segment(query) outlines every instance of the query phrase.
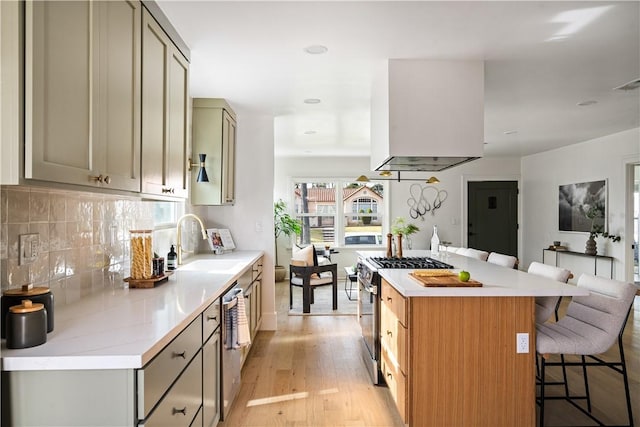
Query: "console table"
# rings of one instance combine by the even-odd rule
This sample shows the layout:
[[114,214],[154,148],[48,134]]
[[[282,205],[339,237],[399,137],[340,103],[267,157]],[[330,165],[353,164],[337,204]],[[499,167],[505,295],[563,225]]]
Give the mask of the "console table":
[[593,259],[594,266],[593,273],[594,275],[598,275],[598,261],[608,261],[610,265],[609,278],[613,278],[613,274],[614,258],[609,256],[599,255],[589,255],[581,252],[577,252],[565,250],[556,250],[545,248],[542,255],[542,262],[545,263],[545,254],[548,252],[556,253],[554,265],[558,267],[562,267],[559,263],[560,254],[569,256],[573,256],[584,257]]

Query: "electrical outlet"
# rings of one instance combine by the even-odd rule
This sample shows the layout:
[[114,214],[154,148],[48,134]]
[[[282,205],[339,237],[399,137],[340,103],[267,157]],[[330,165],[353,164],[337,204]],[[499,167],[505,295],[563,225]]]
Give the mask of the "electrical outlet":
[[517,353],[529,353],[529,334],[527,333],[517,333],[516,336],[516,345]]
[[38,256],[39,242],[39,233],[33,233],[31,234],[24,234],[19,236],[19,265],[24,265],[34,263]]

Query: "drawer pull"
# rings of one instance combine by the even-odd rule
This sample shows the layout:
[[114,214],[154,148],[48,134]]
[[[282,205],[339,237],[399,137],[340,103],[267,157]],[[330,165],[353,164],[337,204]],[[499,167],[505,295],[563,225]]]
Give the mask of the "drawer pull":
[[207,321],[212,321],[213,319],[213,321],[217,320],[217,316],[207,316]]
[[393,379],[392,374],[391,373],[387,373],[387,377],[391,379]]
[[104,176],[101,174],[97,176],[90,176],[90,180],[101,183],[110,184],[111,182],[111,178],[108,176]]
[[387,329],[387,334],[388,336],[392,336],[392,331],[388,330]]
[[392,297],[389,297],[388,295],[387,300],[388,301],[392,301]]
[[184,351],[180,353],[174,352],[173,353],[173,358],[177,358],[180,357],[184,359],[186,359],[186,351]]
[[184,416],[186,416],[186,407],[182,408],[183,409],[178,409],[174,407],[173,409],[172,407],[172,415],[181,414]]

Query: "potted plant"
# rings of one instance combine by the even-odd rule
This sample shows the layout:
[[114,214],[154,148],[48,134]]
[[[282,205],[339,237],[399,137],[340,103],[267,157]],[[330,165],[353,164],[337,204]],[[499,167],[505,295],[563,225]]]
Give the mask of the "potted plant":
[[275,268],[275,280],[280,281],[284,280],[286,273],[286,269],[278,263],[277,239],[282,235],[290,236],[293,234],[300,234],[302,228],[301,223],[286,212],[286,203],[281,199],[274,203],[274,234],[276,242],[275,251],[275,259],[276,263]]
[[605,225],[596,224],[596,220],[600,219],[604,219],[604,212],[602,207],[597,204],[587,205],[582,207],[583,212],[588,219],[591,219],[591,229],[589,233],[589,238],[586,243],[585,254],[595,256],[597,253],[597,246],[595,238],[601,236],[609,239],[613,242],[617,242],[621,240],[620,235],[613,235],[603,231]]
[[402,234],[405,238],[403,242],[406,245],[407,249],[411,249],[411,240],[410,235],[411,235],[419,231],[419,227],[412,223],[407,223],[404,217],[397,217],[394,221],[392,225],[391,230],[393,234]]

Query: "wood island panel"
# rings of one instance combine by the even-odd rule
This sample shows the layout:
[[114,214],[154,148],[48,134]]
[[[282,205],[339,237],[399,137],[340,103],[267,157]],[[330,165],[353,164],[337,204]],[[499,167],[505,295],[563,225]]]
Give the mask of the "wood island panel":
[[[446,425],[469,426],[473,425],[512,426],[535,425],[535,368],[534,297],[415,297],[410,299],[410,337],[409,424],[435,426]],[[516,354],[516,333],[529,332],[530,352],[525,354]]]

